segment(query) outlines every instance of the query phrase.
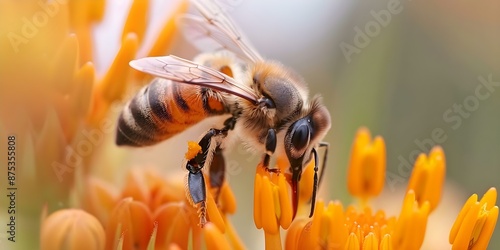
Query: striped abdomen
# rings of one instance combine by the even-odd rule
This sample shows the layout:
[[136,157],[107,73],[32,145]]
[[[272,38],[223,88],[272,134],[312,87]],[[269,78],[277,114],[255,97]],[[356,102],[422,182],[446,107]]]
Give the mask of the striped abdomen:
[[214,115],[219,115],[227,112],[226,106],[219,95],[214,95],[214,92],[207,88],[198,86],[173,82],[169,80],[159,79],[155,79],[153,82],[143,88],[124,108],[119,118],[116,141],[117,145],[140,146],[147,146],[160,142],[169,138],[202,120],[207,117]]

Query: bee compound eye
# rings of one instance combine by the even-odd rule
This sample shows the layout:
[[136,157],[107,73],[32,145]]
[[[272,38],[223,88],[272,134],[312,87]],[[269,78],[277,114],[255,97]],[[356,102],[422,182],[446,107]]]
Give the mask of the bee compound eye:
[[305,149],[309,142],[310,136],[310,131],[309,124],[308,124],[304,122],[300,122],[295,124],[293,130],[292,128],[292,133],[291,142],[294,148],[299,151]]

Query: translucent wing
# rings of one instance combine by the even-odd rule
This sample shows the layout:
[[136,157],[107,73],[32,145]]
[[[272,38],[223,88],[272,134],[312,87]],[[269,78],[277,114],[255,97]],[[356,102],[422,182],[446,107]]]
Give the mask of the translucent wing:
[[181,28],[187,40],[192,41],[195,46],[202,51],[217,51],[222,49],[230,51],[237,55],[240,58],[247,61],[254,61],[246,54],[245,54],[238,44],[224,33],[207,23],[205,19],[201,17],[189,15],[185,15],[178,19],[178,20],[182,28]]
[[253,90],[249,87],[236,81],[236,80],[218,71],[202,65],[197,64],[191,61],[171,55],[170,56],[156,57],[148,57],[134,60],[129,63],[131,67],[140,71],[146,73],[162,78],[168,79],[177,82],[198,85],[235,95],[253,102],[257,102],[258,97]]
[[235,25],[233,21],[223,10],[214,0],[192,0],[192,2],[204,18],[188,15],[180,18],[180,22],[184,27],[186,34],[190,40],[197,40],[197,42],[204,44],[210,43],[209,39],[212,40],[222,48],[226,49],[234,53],[244,59],[254,62],[263,61],[262,57],[253,47],[242,33],[240,33],[239,28]]

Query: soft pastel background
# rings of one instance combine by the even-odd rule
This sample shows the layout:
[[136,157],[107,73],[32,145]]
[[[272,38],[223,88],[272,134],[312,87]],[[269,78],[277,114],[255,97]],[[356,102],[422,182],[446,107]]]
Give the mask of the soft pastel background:
[[[488,1],[386,1],[369,2],[344,0],[330,1],[272,1],[222,0],[225,7],[256,47],[265,57],[278,60],[293,68],[309,82],[311,94],[320,93],[332,116],[332,128],[326,139],[331,145],[327,170],[321,196],[326,199],[335,198],[349,203],[345,180],[349,151],[354,134],[359,126],[368,126],[374,134],[382,135],[386,140],[388,171],[392,178],[379,202],[381,206],[397,214],[406,186],[407,175],[398,169],[404,159],[412,163],[411,155],[415,150],[427,153],[431,146],[420,147],[417,142],[428,141],[437,130],[445,134],[440,137],[447,159],[447,180],[441,205],[430,217],[425,249],[446,248],[449,230],[460,208],[471,193],[482,195],[490,186],[500,187],[500,86],[493,87],[488,96],[482,100],[475,98],[480,76],[500,83],[500,1]],[[112,149],[118,160],[106,162],[95,173],[108,179],[121,179],[122,170],[132,166],[155,165],[169,173],[179,172],[186,140],[195,140],[210,123],[194,127],[188,132],[160,145],[144,149]],[[239,146],[228,154],[229,178],[238,200],[239,211],[233,218],[234,225],[251,250],[263,245],[253,239],[262,237],[262,233],[254,228],[251,209],[253,180],[254,168],[261,156],[248,154]],[[94,26],[96,65],[98,76],[107,69],[118,48],[122,25],[131,1],[109,0],[107,4],[105,19]],[[6,144],[6,133],[16,133],[19,141],[23,141],[23,133],[16,130],[16,126],[5,126],[22,120],[16,108],[5,101],[11,96],[23,97],[22,93],[44,88],[35,82],[27,84],[16,93],[8,93],[7,82],[16,80],[1,78],[0,98],[2,102],[0,122],[8,129],[0,132],[2,145]],[[390,15],[390,21],[379,29],[372,28],[373,33],[357,52],[346,57],[341,46],[347,44],[354,46],[358,28],[363,30],[377,20],[371,13],[386,12],[391,4],[397,5],[400,13]],[[152,2],[150,22],[153,27],[168,16],[176,1],[158,1]],[[191,58],[198,52],[179,35],[171,51],[165,53]],[[0,36],[3,51],[10,50],[6,32],[20,30],[21,21],[2,25]],[[475,99],[478,104],[461,116],[453,111],[454,105],[471,105]],[[491,249],[500,249],[500,234],[497,228],[490,244]],[[0,210],[1,225],[5,224],[5,198],[0,198],[2,206]],[[445,114],[460,119],[460,124],[444,119]],[[31,93],[24,102],[36,103],[37,99]],[[2,228],[0,246],[7,242]],[[31,68],[27,66],[19,71],[29,75]],[[0,57],[2,68],[9,63]],[[6,170],[0,170],[2,184]],[[18,226],[18,236],[23,234],[23,228]],[[0,155],[7,155],[1,146]],[[27,12],[20,17],[31,15]],[[27,46],[37,46],[31,42]],[[108,139],[109,147],[114,147]]]

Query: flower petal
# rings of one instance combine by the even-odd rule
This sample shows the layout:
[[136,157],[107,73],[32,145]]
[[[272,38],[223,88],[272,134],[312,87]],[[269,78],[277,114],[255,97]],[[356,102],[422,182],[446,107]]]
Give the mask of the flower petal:
[[346,243],[349,234],[347,230],[346,224],[346,220],[342,205],[342,203],[338,201],[334,201],[329,203],[328,207],[328,211],[331,215],[331,220],[329,232],[329,236],[328,241],[329,241],[329,245],[343,249]]
[[362,249],[365,250],[378,250],[379,248],[379,244],[378,239],[377,239],[375,234],[371,232],[364,238]]
[[257,229],[261,229],[262,228],[262,224],[261,205],[262,207],[261,198],[261,193],[262,179],[261,175],[257,173],[255,176],[254,183],[254,200],[253,205],[254,203],[253,212],[254,222]]
[[372,142],[370,133],[368,129],[361,127],[357,132],[351,151],[350,161],[348,171],[348,190],[353,195],[364,199],[369,197],[378,195],[382,190],[385,180],[386,158],[386,150],[385,143],[382,137],[376,136]]
[[287,183],[285,179],[284,175],[279,175],[278,180],[279,199],[280,213],[279,221],[282,228],[284,229],[288,229],[292,221],[293,217],[293,211],[288,190]]
[[466,202],[457,216],[457,218],[454,223],[451,229],[449,237],[449,243],[452,244],[455,240],[463,222],[468,213],[472,206],[476,203],[478,198],[477,194],[472,194]]
[[86,182],[83,195],[82,196],[82,205],[85,210],[96,216],[103,225],[107,225],[113,209],[118,200],[118,194],[116,190],[110,185],[98,179],[91,177],[89,177]]
[[137,0],[133,1],[129,11],[128,16],[125,22],[122,34],[122,40],[130,33],[135,33],[139,42],[142,42],[146,28],[146,24],[149,4],[149,0]]
[[345,249],[348,250],[357,250],[361,249],[360,244],[358,237],[355,233],[352,233],[348,236]]
[[208,250],[229,250],[231,249],[230,245],[227,241],[223,234],[223,233],[220,232],[216,226],[209,222],[204,226],[203,230],[205,237],[206,246]]
[[430,205],[427,201],[420,205],[416,202],[415,193],[413,190],[409,190],[404,200],[403,207],[397,222],[394,234],[393,243],[394,248],[399,249],[420,249],[425,235],[427,220],[430,210]]
[[178,6],[172,15],[172,17],[167,20],[162,27],[163,27],[159,33],[159,35],[154,40],[155,42],[146,56],[161,56],[165,54],[171,44],[173,40],[174,34],[176,31],[176,17],[180,14],[184,13],[187,9],[189,5],[188,6],[188,1],[182,0],[181,1]]
[[131,198],[124,198],[115,207],[113,211],[106,230],[106,237],[108,240],[106,243],[107,249],[112,248],[114,249],[117,245],[119,239],[115,239],[116,233],[124,235],[123,249],[133,249],[137,248],[141,249],[145,249],[148,245],[153,228],[153,221],[151,213],[148,207],[143,202],[135,201]]
[[413,189],[415,192],[416,198],[419,204],[423,204],[424,201],[429,201],[431,207],[431,211],[436,208],[440,201],[444,182],[445,179],[446,165],[444,152],[440,146],[434,146],[428,157],[424,154],[419,155],[414,165],[414,168],[408,184],[407,190]]
[[485,222],[481,229],[480,235],[479,236],[476,241],[471,250],[476,250],[487,249],[488,247],[489,242],[493,233],[497,222],[499,211],[499,209],[497,205],[489,210],[489,213]]
[[[156,244],[157,248],[161,249],[169,245],[174,244],[178,246],[182,249],[187,249],[188,243],[189,232],[191,227],[191,222],[190,215],[186,213],[191,207],[187,208],[183,203],[169,203],[161,206],[156,210],[153,216],[154,220],[158,222],[158,226]],[[193,215],[195,212],[193,209]]]
[[217,227],[220,232],[224,234],[225,232],[225,224],[221,214],[217,205],[211,193],[212,192],[207,192],[206,203],[207,201],[207,213],[209,221],[213,223]]
[[288,230],[287,231],[285,242],[285,249],[290,250],[297,250],[300,243],[299,242],[300,238],[305,226],[310,222],[310,218],[296,218],[291,224]]
[[261,198],[260,204],[261,204],[260,211],[262,222],[262,226],[265,231],[272,234],[277,234],[279,231],[278,223],[275,212],[274,212],[276,207],[274,197],[274,193],[273,188],[271,182],[267,176],[262,177],[261,194],[260,198]]
[[40,247],[42,250],[75,249],[73,250],[81,249],[100,250],[104,249],[105,243],[105,233],[103,227],[96,218],[82,210],[74,209],[64,209],[55,212],[49,216],[43,221],[41,230]]
[[225,181],[222,185],[220,192],[220,196],[221,210],[224,214],[235,214],[237,205],[235,196],[227,181]]
[[380,250],[393,250],[392,243],[391,235],[389,234],[385,234],[382,239],[382,240],[380,244]]

